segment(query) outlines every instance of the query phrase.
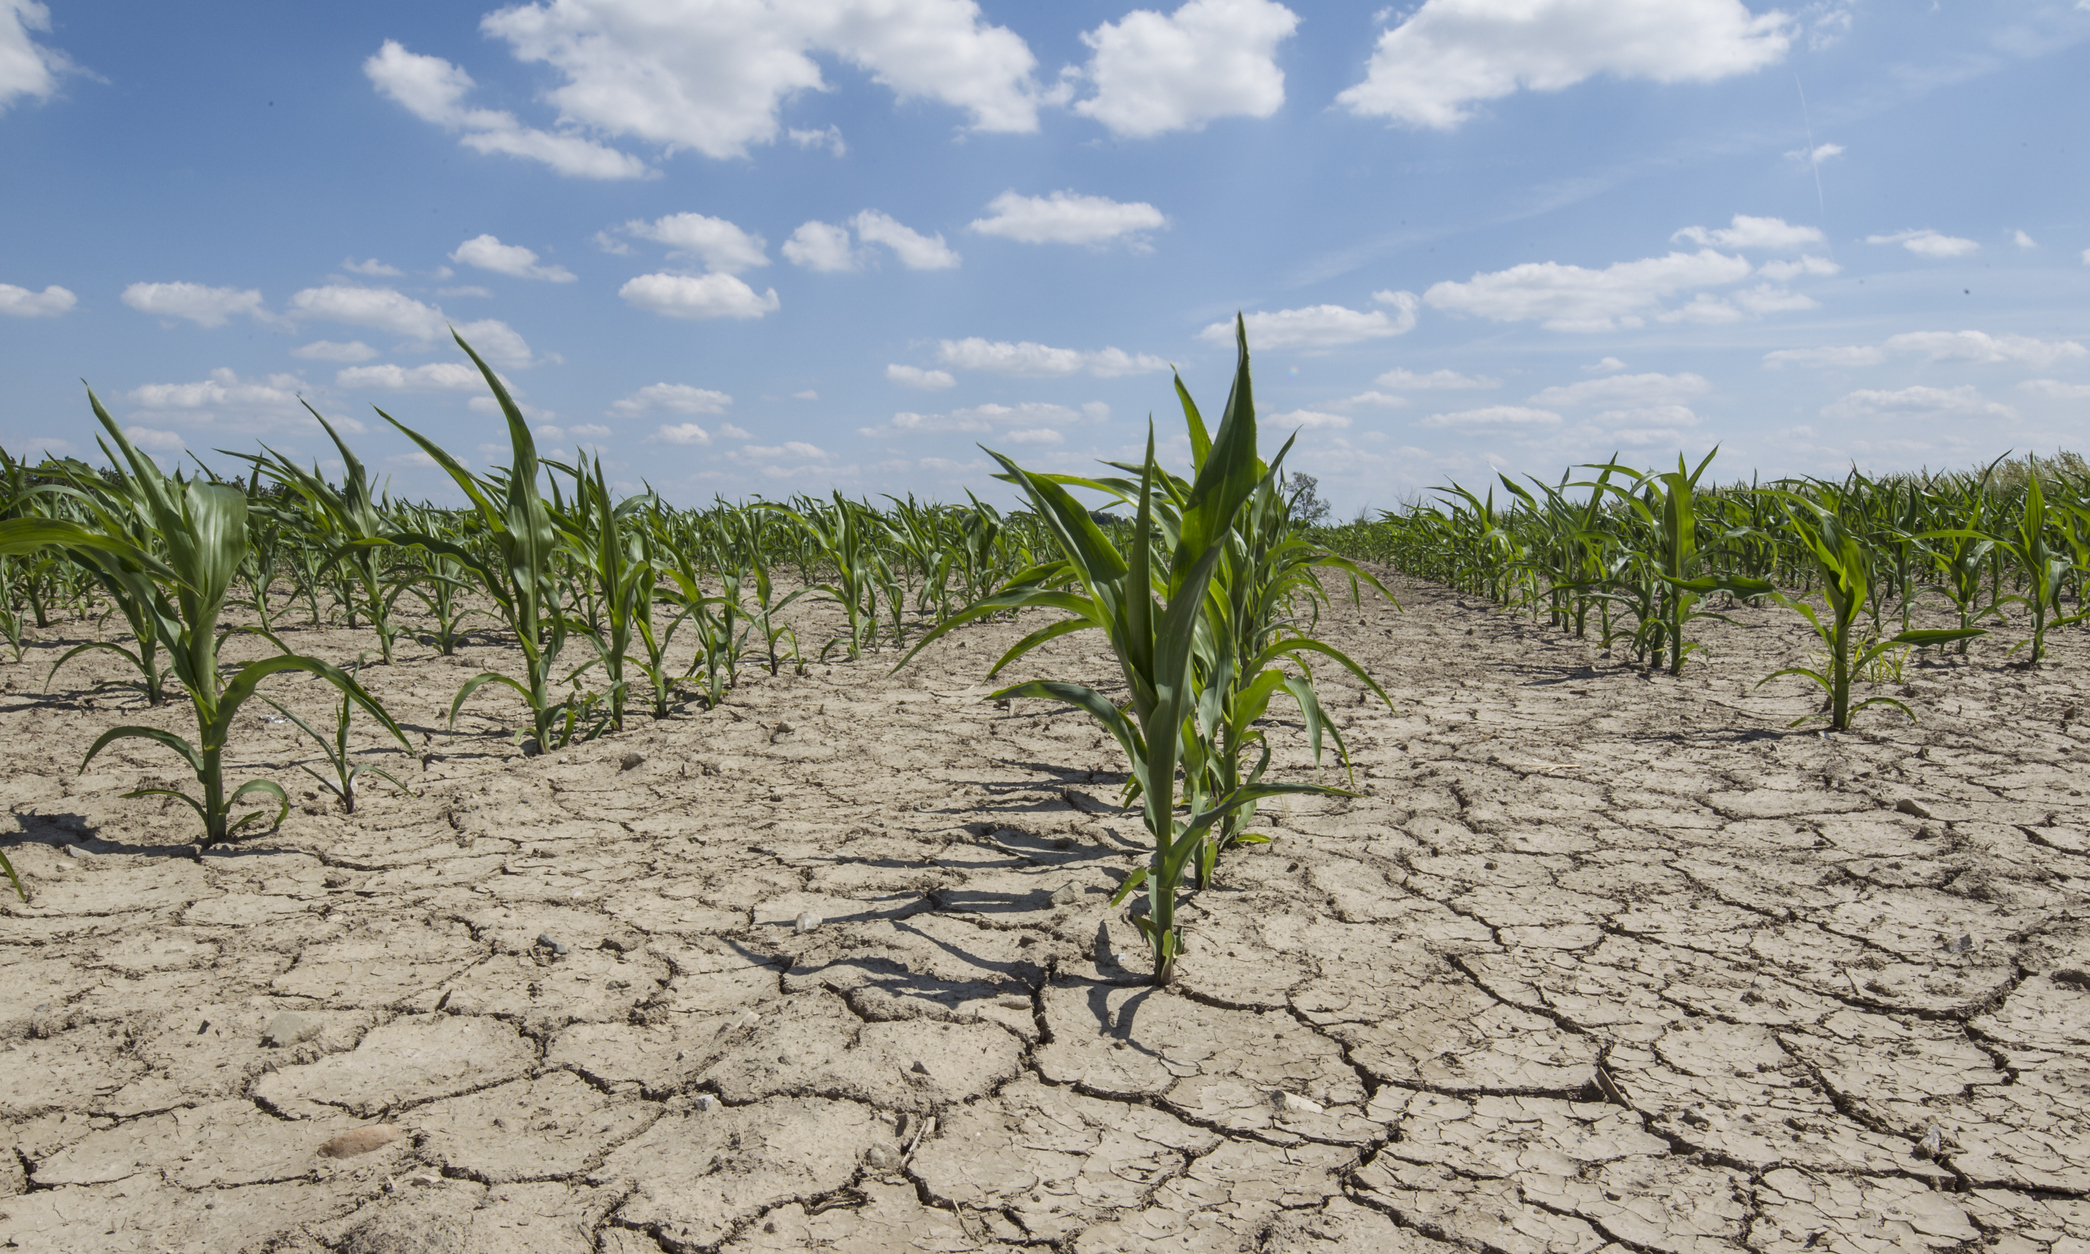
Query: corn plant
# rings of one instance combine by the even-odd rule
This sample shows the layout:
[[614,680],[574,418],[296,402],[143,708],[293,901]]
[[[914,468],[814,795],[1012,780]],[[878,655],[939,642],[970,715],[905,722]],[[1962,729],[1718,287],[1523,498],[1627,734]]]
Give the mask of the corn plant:
[[579,713],[574,698],[554,696],[553,677],[567,640],[569,621],[563,610],[555,556],[561,540],[537,485],[540,465],[528,424],[494,371],[453,330],[453,338],[480,369],[507,421],[513,454],[502,483],[474,475],[445,450],[379,409],[380,416],[415,442],[457,483],[470,502],[474,521],[497,555],[489,561],[452,540],[423,532],[400,532],[393,542],[452,558],[492,600],[524,655],[524,674],[519,678],[488,670],[466,680],[453,699],[449,717],[453,727],[463,703],[488,683],[507,687],[521,696],[530,711],[532,732],[539,752],[563,743],[573,735]]
[[554,521],[563,522],[570,538],[570,550],[579,563],[582,582],[594,598],[598,611],[584,631],[597,656],[572,673],[574,677],[599,664],[606,678],[610,725],[622,730],[629,684],[625,674],[626,659],[640,624],[650,620],[657,570],[646,554],[642,536],[643,524],[633,520],[654,501],[651,492],[615,501],[611,497],[599,459],[591,461],[583,454],[578,466],[570,469],[576,484],[573,509]]
[[[1229,813],[1261,799],[1284,794],[1341,794],[1341,790],[1317,784],[1244,783],[1221,796],[1202,795],[1195,773],[1186,782],[1188,813],[1177,816],[1178,772],[1188,757],[1211,752],[1199,719],[1195,654],[1215,576],[1227,555],[1237,514],[1260,483],[1276,476],[1257,458],[1255,418],[1245,330],[1237,319],[1238,367],[1220,429],[1204,450],[1172,535],[1164,537],[1156,509],[1167,497],[1151,431],[1133,498],[1138,509],[1123,553],[1056,476],[1027,472],[1005,455],[987,450],[1027,497],[1061,559],[1018,574],[1006,587],[933,629],[908,656],[957,625],[1001,612],[1030,607],[1060,609],[1071,617],[1029,634],[1018,650],[1089,627],[1105,632],[1131,695],[1124,709],[1090,686],[1046,679],[1014,685],[993,694],[994,699],[1024,697],[1061,701],[1084,711],[1115,738],[1132,765],[1131,791],[1138,796],[1153,849],[1147,864],[1125,880],[1112,904],[1145,887],[1147,912],[1133,916],[1153,955],[1155,984],[1168,983],[1183,945],[1176,914],[1178,888],[1207,845],[1206,833]],[[1057,573],[1080,591],[1047,585]]]
[[2014,602],[2024,606],[2032,618],[2032,634],[2009,649],[2012,654],[2029,645],[2027,665],[2036,666],[2045,658],[2047,632],[2053,627],[2069,625],[2085,618],[2083,614],[2061,617],[2059,599],[2063,579],[2076,567],[2070,552],[2049,542],[2048,531],[2053,522],[2036,470],[2029,476],[2016,521],[2010,531],[1994,538],[1996,551],[2011,558],[2024,580],[2024,592],[1999,599],[1997,605]]
[[[844,610],[847,622],[846,634],[830,640],[821,650],[823,658],[838,644],[844,644],[849,660],[858,660],[863,649],[876,641],[881,588],[891,580],[875,544],[883,525],[868,507],[847,500],[837,491],[830,506],[806,500],[796,507],[767,502],[756,503],[796,522],[817,556],[834,572],[833,578],[810,587]],[[802,568],[810,571],[809,561]]]
[[[318,745],[332,773],[331,779],[301,764],[299,768],[340,801],[345,813],[353,814],[356,806],[355,781],[365,773],[384,779],[410,796],[414,796],[412,788],[390,772],[372,763],[353,762],[349,745],[353,703],[345,691],[337,703],[332,737],[322,734],[292,710],[269,698],[262,698]],[[353,667],[349,673],[353,676],[357,673]]]
[[[126,615],[150,621],[169,649],[171,667],[193,705],[198,728],[196,743],[163,729],[121,725],[98,736],[82,761],[82,772],[105,747],[121,739],[144,739],[177,751],[194,770],[202,796],[165,788],[136,789],[125,797],[166,796],[190,805],[203,821],[205,845],[220,843],[268,814],[263,808],[232,818],[244,797],[262,795],[277,802],[276,824],[288,813],[289,797],[274,781],[254,778],[226,793],[222,756],[238,711],[267,677],[293,669],[320,677],[375,717],[405,747],[404,732],[352,676],[317,658],[285,653],[244,665],[226,681],[220,672],[218,619],[248,548],[246,493],[233,486],[169,477],[133,447],[90,389],[91,408],[120,453],[142,516],[114,533],[65,520],[21,518],[0,521],[0,555],[56,547],[103,570],[110,561],[140,574],[140,580],[113,583],[112,594],[142,599]],[[134,543],[147,534],[158,554]]]
[[1847,495],[1830,485],[1816,482],[1807,493],[1777,488],[1762,489],[1782,506],[1787,522],[1809,554],[1820,576],[1826,616],[1805,602],[1775,591],[1772,598],[1803,616],[1827,652],[1824,667],[1788,667],[1763,678],[1757,686],[1786,675],[1801,676],[1822,688],[1828,700],[1825,711],[1793,720],[1791,727],[1827,716],[1832,731],[1847,731],[1851,714],[1875,705],[1892,706],[1915,722],[1914,712],[1896,698],[1878,694],[1852,705],[1850,689],[1853,677],[1896,647],[1940,645],[1985,634],[1984,629],[1970,628],[1904,631],[1890,638],[1862,645],[1852,626],[1866,605],[1875,559],[1841,515]]

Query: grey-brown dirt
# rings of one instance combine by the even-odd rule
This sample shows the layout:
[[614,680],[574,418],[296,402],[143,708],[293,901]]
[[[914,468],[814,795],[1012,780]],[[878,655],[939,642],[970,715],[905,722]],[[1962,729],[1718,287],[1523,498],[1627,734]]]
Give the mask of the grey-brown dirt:
[[[307,785],[283,828],[190,856],[196,819],[180,805],[120,793],[183,781],[172,754],[128,741],[76,773],[94,736],[123,721],[181,729],[186,710],[90,689],[100,656],[43,674],[91,625],[54,626],[0,676],[8,850],[34,895],[0,916],[0,1242],[23,1251],[345,1251],[1234,1251],[1543,1254],[1994,1250],[1998,1254],[2090,1252],[2090,820],[2084,703],[2090,639],[2063,630],[2045,667],[2018,670],[1985,642],[1967,664],[1910,664],[1895,687],[1925,721],[1871,710],[1848,736],[1785,728],[1815,704],[1799,680],[1755,681],[1808,652],[1792,616],[1746,610],[1680,678],[1643,674],[1577,640],[1427,585],[1398,583],[1407,611],[1340,606],[1322,625],[1397,697],[1390,713],[1331,668],[1327,700],[1356,757],[1359,796],[1267,806],[1272,844],[1233,857],[1187,908],[1189,946],[1173,988],[1146,988],[1139,935],[1107,896],[1141,860],[1138,821],[1115,808],[1124,761],[1084,718],[1038,701],[990,704],[984,670],[1024,627],[1000,622],[958,633],[892,677],[893,654],[745,678],[727,702],[535,757],[514,747],[515,709],[489,687],[452,735],[442,717],[459,682],[511,652],[479,642],[452,660],[413,644],[363,676],[410,728],[417,757],[381,754],[417,795],[368,779],[352,817]],[[230,758],[292,784],[311,747],[258,702],[242,716]],[[1059,640],[1020,675],[1112,681],[1100,637]],[[1267,727],[1286,777],[1312,776],[1298,719],[1286,710]],[[371,639],[339,628],[288,632],[294,646],[346,663]],[[313,719],[329,705],[316,684],[288,678],[268,689]]]

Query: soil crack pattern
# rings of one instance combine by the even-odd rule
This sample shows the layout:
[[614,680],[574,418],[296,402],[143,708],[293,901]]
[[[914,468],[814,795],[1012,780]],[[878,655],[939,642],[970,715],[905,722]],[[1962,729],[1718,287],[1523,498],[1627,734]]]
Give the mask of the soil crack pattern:
[[[31,897],[0,908],[0,1107],[13,1151],[0,1164],[0,1244],[17,1250],[404,1251],[773,1254],[789,1251],[1259,1251],[1268,1254],[2084,1254],[2090,1245],[2090,827],[2081,808],[2090,636],[2057,630],[2037,672],[1914,658],[1904,678],[1923,725],[1870,710],[1847,735],[1786,730],[1817,703],[1795,679],[1755,685],[1810,644],[1775,612],[1735,607],[1679,676],[1646,676],[1595,646],[1416,581],[1392,581],[1406,611],[1342,602],[1319,627],[1396,698],[1388,711],[1345,674],[1325,677],[1324,710],[1352,754],[1356,797],[1273,797],[1256,818],[1272,842],[1228,854],[1179,908],[1186,947],[1169,986],[1155,988],[1133,910],[1108,901],[1146,860],[1121,750],[1073,711],[1026,699],[995,709],[982,669],[1047,620],[1028,614],[956,630],[894,674],[898,653],[744,670],[718,706],[633,718],[623,733],[528,755],[490,693],[444,731],[456,682],[517,654],[483,631],[448,658],[401,636],[394,661],[359,673],[414,736],[391,768],[413,789],[360,788],[354,813],[303,794],[283,827],[201,850],[186,812],[133,792],[173,780],[153,749],[119,743],[79,775],[81,756],[112,719],[177,727],[177,711],[88,691],[121,662],[97,651],[68,663],[48,696],[26,695],[80,632],[32,629],[6,677],[8,853]],[[1091,640],[1058,637],[1022,664],[1122,694],[1121,676]],[[234,741],[237,770],[287,779],[310,750],[267,722]],[[1271,708],[1272,777],[1315,778],[1305,726]],[[297,652],[352,663],[363,633],[279,625]],[[842,630],[835,609],[801,598],[787,615],[805,641]],[[327,688],[294,682],[277,695],[306,720],[327,719]]]

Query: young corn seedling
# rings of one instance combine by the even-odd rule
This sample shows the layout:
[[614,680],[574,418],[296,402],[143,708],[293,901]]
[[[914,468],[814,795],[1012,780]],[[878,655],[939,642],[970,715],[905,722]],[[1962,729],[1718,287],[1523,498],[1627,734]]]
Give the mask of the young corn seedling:
[[298,767],[339,800],[345,813],[354,814],[356,805],[356,779],[367,773],[386,780],[410,796],[416,795],[410,786],[388,771],[373,763],[353,762],[349,743],[353,702],[345,691],[337,703],[332,739],[317,730],[289,708],[269,698],[262,699],[301,730],[320,747],[332,775],[331,779],[304,765]]
[[1797,675],[1821,686],[1828,700],[1825,711],[1793,720],[1791,727],[1827,716],[1832,731],[1846,731],[1852,714],[1874,705],[1892,706],[1916,722],[1914,713],[1898,699],[1880,694],[1852,704],[1850,690],[1853,677],[1897,646],[1932,646],[1986,634],[1981,628],[1906,631],[1862,647],[1852,627],[1866,604],[1873,558],[1839,514],[1844,504],[1843,494],[1831,485],[1816,483],[1808,494],[1777,488],[1761,489],[1777,500],[1821,578],[1826,617],[1807,603],[1773,591],[1772,598],[1803,616],[1827,652],[1825,667],[1789,667],[1765,677],[1757,686],[1786,675]]
[[2027,665],[2037,667],[2045,657],[2047,631],[2083,620],[2084,614],[2060,617],[2059,598],[2062,581],[2076,566],[2069,551],[2050,542],[2049,529],[2056,520],[2047,508],[2036,465],[2029,476],[2017,521],[2009,533],[1994,538],[1997,550],[2013,560],[2024,580],[2024,592],[2000,598],[1997,604],[2017,603],[2024,606],[2032,618],[2032,634],[2009,649],[2012,654],[2030,645]]
[[[169,648],[171,666],[193,705],[198,731],[196,743],[159,728],[121,725],[100,735],[82,760],[82,772],[105,747],[121,739],[145,739],[176,751],[193,768],[202,796],[162,787],[136,790],[125,797],[166,796],[190,805],[204,822],[204,845],[217,844],[269,815],[265,808],[232,818],[243,798],[259,794],[276,802],[275,823],[288,814],[289,796],[273,781],[255,778],[226,793],[222,757],[238,711],[267,677],[287,671],[304,671],[328,682],[376,718],[404,747],[411,747],[394,721],[350,675],[319,659],[287,653],[244,665],[227,680],[220,674],[218,621],[234,578],[247,555],[247,497],[235,486],[168,478],[152,460],[138,453],[90,390],[89,399],[96,417],[120,451],[143,512],[133,527],[111,533],[64,520],[23,518],[0,521],[0,555],[56,546],[75,556],[111,559],[141,573],[135,616],[149,619]],[[148,533],[160,556],[133,543],[138,533]]]

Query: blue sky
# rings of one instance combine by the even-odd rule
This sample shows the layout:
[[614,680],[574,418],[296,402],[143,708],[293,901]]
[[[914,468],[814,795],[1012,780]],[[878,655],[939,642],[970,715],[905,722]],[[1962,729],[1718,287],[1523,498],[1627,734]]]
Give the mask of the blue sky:
[[541,0],[533,5],[0,3],[0,446],[92,453],[82,377],[157,454],[270,445],[316,457],[329,451],[295,397],[345,421],[361,454],[406,494],[443,496],[441,479],[371,412],[374,404],[483,466],[503,433],[443,329],[453,324],[500,365],[553,450],[596,447],[622,483],[650,482],[678,502],[800,492],[1002,494],[977,443],[1056,470],[1134,454],[1150,412],[1181,455],[1169,365],[1215,410],[1232,366],[1224,320],[1247,313],[1266,440],[1299,430],[1293,459],[1343,512],[1393,505],[1436,483],[1559,470],[1612,454],[1647,465],[1721,444],[1718,477],[1968,465],[2004,451],[2090,445],[2090,162],[2084,140],[2090,0],[1766,3],[1737,0],[1430,0],[1402,5],[1211,0],[1146,10],[1092,0]]

